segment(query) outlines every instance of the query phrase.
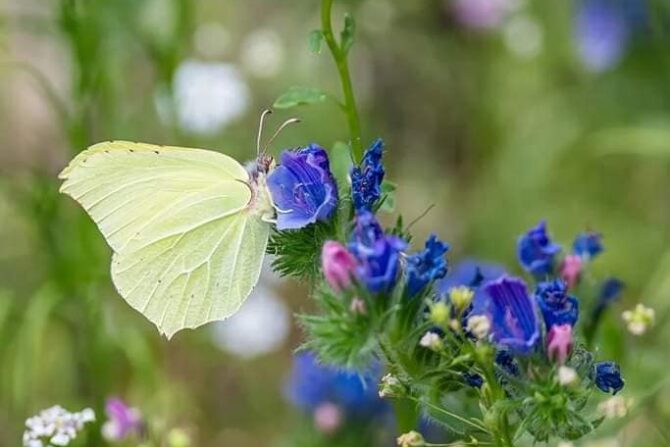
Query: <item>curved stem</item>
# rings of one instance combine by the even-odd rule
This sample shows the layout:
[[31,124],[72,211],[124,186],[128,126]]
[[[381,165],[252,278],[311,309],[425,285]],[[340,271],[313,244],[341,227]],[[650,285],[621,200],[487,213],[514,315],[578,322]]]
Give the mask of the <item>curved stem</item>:
[[344,108],[350,133],[351,140],[352,158],[355,163],[359,163],[363,156],[363,149],[361,133],[360,121],[356,105],[350,73],[346,54],[336,40],[332,28],[331,16],[333,0],[321,0],[321,19],[322,33],[335,62],[341,82],[344,99]]

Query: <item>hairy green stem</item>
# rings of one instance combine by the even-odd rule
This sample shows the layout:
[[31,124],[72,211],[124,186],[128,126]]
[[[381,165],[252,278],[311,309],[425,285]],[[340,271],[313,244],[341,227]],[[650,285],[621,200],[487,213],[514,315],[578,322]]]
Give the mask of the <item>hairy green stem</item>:
[[358,113],[350,74],[348,64],[347,55],[334,36],[332,25],[331,16],[333,0],[321,0],[321,23],[323,36],[332,55],[338,71],[342,86],[344,101],[343,107],[345,112],[350,133],[351,142],[352,158],[355,163],[359,163],[362,159],[363,155],[363,150],[360,121]]

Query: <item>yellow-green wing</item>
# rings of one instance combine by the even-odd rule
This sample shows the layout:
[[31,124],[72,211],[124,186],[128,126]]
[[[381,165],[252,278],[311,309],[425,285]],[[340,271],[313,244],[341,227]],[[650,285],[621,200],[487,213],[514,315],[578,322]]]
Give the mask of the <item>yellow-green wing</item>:
[[78,155],[60,175],[64,182],[60,190],[81,204],[96,223],[114,252],[112,263],[112,278],[119,293],[131,306],[142,313],[169,337],[183,328],[194,328],[210,321],[223,319],[235,313],[257,282],[269,235],[269,225],[248,211],[247,206],[251,198],[247,172],[237,161],[225,155],[211,151],[125,142],[109,142],[95,145]]

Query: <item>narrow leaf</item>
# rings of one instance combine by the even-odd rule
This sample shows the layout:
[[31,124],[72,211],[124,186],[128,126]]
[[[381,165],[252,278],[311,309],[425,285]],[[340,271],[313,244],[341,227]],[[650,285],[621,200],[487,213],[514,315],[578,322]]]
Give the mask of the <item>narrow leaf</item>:
[[353,18],[350,14],[346,14],[344,18],[344,27],[341,33],[341,45],[342,51],[346,54],[348,53],[354,42],[355,26],[355,22]]
[[378,211],[384,212],[391,213],[395,210],[396,203],[395,196],[395,192],[398,186],[394,183],[387,180],[383,181],[381,186],[382,194],[382,203]]
[[318,88],[300,86],[296,86],[290,88],[276,99],[273,106],[278,109],[286,109],[301,105],[305,105],[323,102],[328,98],[327,94]]
[[316,54],[320,54],[324,38],[323,34],[321,30],[314,30],[309,33],[308,44],[310,52]]

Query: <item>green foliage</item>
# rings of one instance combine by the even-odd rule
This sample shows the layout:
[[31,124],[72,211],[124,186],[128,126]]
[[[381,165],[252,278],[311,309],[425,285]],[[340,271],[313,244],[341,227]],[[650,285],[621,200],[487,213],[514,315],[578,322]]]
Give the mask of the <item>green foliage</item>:
[[[303,348],[312,350],[318,354],[321,361],[325,363],[362,371],[369,367],[377,347],[377,340],[375,336],[388,316],[384,314],[384,308],[383,304],[360,288],[359,293],[351,293],[341,296],[332,292],[323,285],[320,289],[315,291],[313,297],[320,311],[313,315],[302,314],[298,317],[308,336]],[[362,300],[365,311],[358,310],[351,305],[354,299]]]
[[324,39],[323,32],[320,30],[314,30],[309,33],[308,44],[310,52],[316,54],[320,54],[322,46]]
[[356,29],[354,18],[349,14],[344,15],[344,27],[340,35],[340,44],[342,52],[346,55],[349,51],[353,45],[355,40],[355,27]]
[[271,266],[279,275],[309,280],[316,278],[320,268],[320,260],[321,248],[324,242],[335,237],[335,227],[333,222],[318,222],[298,230],[273,231],[266,252],[276,256]]
[[392,213],[395,209],[396,205],[395,192],[397,188],[397,184],[387,180],[383,180],[381,187],[382,193],[382,197],[380,201],[381,205],[379,206],[378,210],[382,212]]
[[328,95],[318,88],[301,86],[295,86],[290,88],[276,99],[273,105],[274,108],[279,109],[287,109],[302,105],[306,105],[324,102],[328,99]]

